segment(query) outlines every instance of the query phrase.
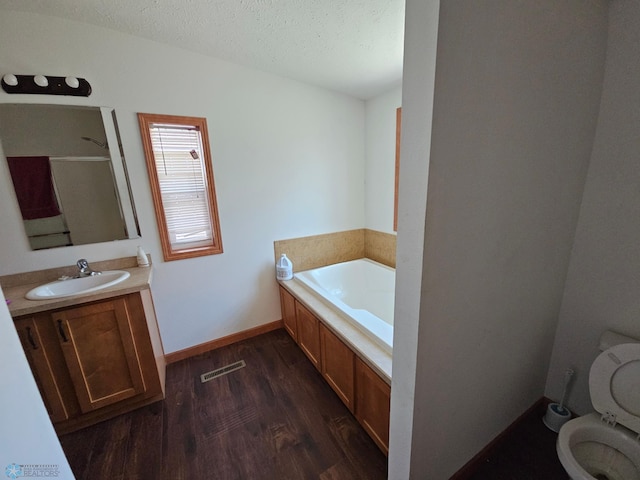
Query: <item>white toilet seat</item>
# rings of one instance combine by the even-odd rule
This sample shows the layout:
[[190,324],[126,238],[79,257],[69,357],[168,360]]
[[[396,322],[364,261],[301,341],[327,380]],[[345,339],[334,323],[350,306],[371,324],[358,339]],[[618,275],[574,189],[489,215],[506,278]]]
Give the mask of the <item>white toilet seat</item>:
[[591,399],[595,410],[600,413],[610,422],[619,423],[636,433],[640,433],[640,343],[631,343],[613,346],[598,356],[592,365],[589,378],[589,384]]

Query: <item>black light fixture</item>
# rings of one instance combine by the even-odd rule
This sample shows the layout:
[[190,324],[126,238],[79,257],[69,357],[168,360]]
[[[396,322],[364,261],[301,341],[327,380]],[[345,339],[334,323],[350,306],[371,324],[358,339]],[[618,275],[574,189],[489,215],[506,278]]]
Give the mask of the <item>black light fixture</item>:
[[72,77],[63,77],[39,75],[21,75],[7,74],[2,77],[1,83],[2,88],[6,93],[13,94],[40,94],[51,95],[90,96],[92,89],[88,81],[82,78]]

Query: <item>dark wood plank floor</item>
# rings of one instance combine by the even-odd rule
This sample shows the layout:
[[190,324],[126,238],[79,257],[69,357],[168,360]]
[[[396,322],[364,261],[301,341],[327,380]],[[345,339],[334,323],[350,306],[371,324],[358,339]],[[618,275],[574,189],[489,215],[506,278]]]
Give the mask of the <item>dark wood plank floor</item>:
[[[101,480],[302,479],[339,480],[386,478],[387,464],[386,459],[295,344],[282,329],[171,365],[167,372],[167,395],[166,400],[62,437],[61,441],[77,480]],[[556,434],[548,430],[541,421],[543,410],[529,416],[494,448],[486,460],[470,478],[474,480],[566,480],[567,476],[559,463],[555,450]],[[199,374],[245,359],[245,368],[203,384]]]
[[[167,371],[167,395],[166,400],[62,437],[61,442],[77,479],[107,480],[294,479],[386,479],[387,460],[284,330],[279,330],[170,365]],[[247,367],[202,384],[199,375],[240,360],[245,360]]]
[[469,479],[474,480],[568,480],[568,475],[563,468],[557,456],[555,444],[558,435],[547,428],[542,421],[546,408],[542,405],[526,417],[511,431],[507,434],[489,454],[485,461]]

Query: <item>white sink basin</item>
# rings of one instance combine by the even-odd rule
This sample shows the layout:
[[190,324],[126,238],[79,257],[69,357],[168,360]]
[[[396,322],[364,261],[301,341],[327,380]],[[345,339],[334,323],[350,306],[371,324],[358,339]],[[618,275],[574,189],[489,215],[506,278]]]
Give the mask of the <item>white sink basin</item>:
[[119,270],[104,271],[99,275],[77,278],[72,278],[64,280],[59,280],[42,285],[35,288],[26,293],[25,297],[30,300],[47,300],[92,292],[112,286],[125,280],[130,276],[130,272]]

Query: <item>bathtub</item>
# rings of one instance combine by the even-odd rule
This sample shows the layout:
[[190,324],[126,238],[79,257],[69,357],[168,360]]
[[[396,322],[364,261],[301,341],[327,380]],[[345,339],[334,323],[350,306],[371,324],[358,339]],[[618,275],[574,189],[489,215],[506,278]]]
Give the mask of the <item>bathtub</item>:
[[392,353],[395,288],[395,269],[368,259],[361,259],[295,273],[294,280],[317,296],[334,311],[349,321],[388,353]]

